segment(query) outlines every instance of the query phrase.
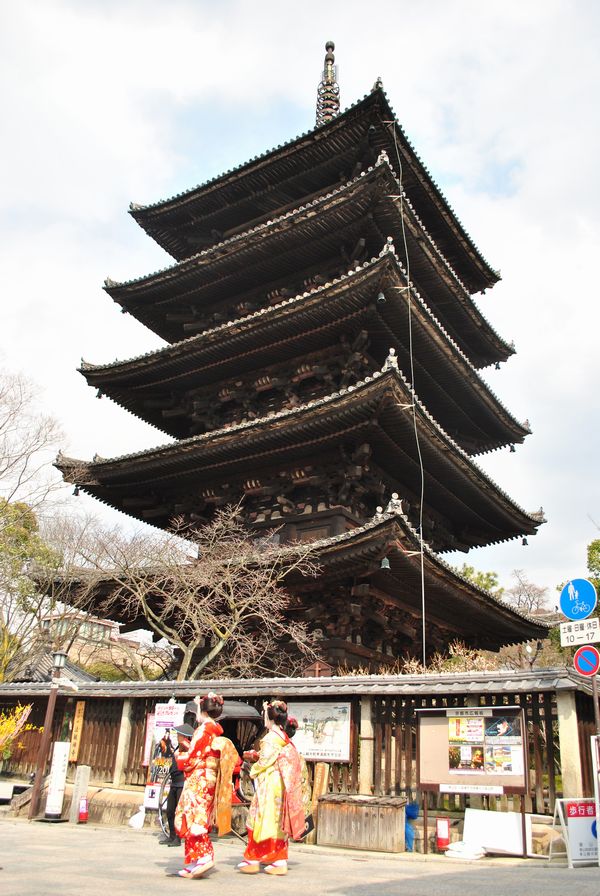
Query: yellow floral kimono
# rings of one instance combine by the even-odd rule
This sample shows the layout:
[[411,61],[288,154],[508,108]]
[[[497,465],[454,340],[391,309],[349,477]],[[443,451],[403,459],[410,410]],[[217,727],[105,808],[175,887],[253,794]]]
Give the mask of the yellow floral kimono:
[[285,839],[286,835],[281,826],[283,803],[283,782],[277,761],[282,750],[286,746],[286,742],[278,732],[271,730],[262,739],[259,758],[250,771],[250,775],[254,782],[255,790],[247,818],[247,826],[253,833],[253,839],[258,842],[271,839],[278,840]]
[[258,761],[252,767],[250,773],[255,785],[255,793],[250,807],[247,821],[248,833],[248,843],[244,856],[247,861],[259,861],[267,864],[288,859],[288,835],[300,840],[306,828],[302,803],[300,757],[287,735],[274,728],[263,737]]

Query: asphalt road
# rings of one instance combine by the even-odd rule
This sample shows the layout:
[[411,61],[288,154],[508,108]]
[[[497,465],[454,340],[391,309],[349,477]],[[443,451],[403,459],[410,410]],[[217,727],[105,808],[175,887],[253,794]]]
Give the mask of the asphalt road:
[[216,843],[217,866],[199,880],[186,880],[175,876],[183,861],[183,850],[158,846],[156,833],[90,825],[49,824],[2,817],[0,821],[0,895],[7,896],[145,896],[183,894],[193,890],[227,896],[263,896],[271,890],[279,896],[284,890],[302,896],[372,896],[466,896],[487,893],[524,896],[561,896],[572,891],[580,896],[600,895],[600,868],[596,866],[568,870],[563,862],[486,857],[476,862],[463,862],[441,856],[395,855],[291,845],[288,877],[244,876],[234,870],[244,848],[239,840],[226,838]]

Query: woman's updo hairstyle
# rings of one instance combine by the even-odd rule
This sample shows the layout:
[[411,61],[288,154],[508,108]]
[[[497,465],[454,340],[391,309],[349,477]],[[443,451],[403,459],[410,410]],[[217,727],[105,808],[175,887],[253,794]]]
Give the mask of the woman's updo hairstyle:
[[267,707],[267,717],[280,727],[284,728],[287,721],[287,704],[282,700],[272,700]]
[[299,725],[298,720],[293,716],[288,716],[286,724],[284,729],[286,734],[290,739],[294,737]]
[[213,719],[217,719],[222,714],[223,710],[224,701],[223,697],[213,692],[209,692],[208,694],[200,698],[199,707],[200,705],[200,711],[206,714]]

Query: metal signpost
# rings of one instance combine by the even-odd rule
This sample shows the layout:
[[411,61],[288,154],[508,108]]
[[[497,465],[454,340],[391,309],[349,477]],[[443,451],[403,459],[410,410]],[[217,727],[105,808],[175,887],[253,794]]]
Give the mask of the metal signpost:
[[[555,853],[555,855],[566,855],[569,869],[576,865],[597,864],[600,860],[598,847],[597,832],[600,810],[598,791],[598,746],[600,731],[600,711],[598,701],[597,674],[600,668],[600,652],[590,642],[600,642],[600,619],[588,618],[597,605],[597,594],[593,583],[585,579],[574,579],[567,582],[560,594],[560,608],[570,622],[560,624],[560,646],[579,646],[573,657],[574,668],[582,676],[591,678],[595,721],[597,736],[592,738],[592,756],[594,763],[594,778],[596,798],[560,798],[555,801],[553,829],[560,825],[567,853]],[[551,841],[549,859],[554,856]]]
[[560,607],[563,613],[572,623],[561,623],[561,646],[573,646],[577,644],[583,644],[574,655],[574,668],[579,674],[591,678],[596,734],[600,736],[600,713],[598,698],[597,674],[600,668],[600,655],[597,649],[590,645],[590,641],[600,641],[597,635],[599,628],[599,619],[587,620],[597,605],[597,594],[593,583],[586,579],[572,579],[563,587],[560,597]]

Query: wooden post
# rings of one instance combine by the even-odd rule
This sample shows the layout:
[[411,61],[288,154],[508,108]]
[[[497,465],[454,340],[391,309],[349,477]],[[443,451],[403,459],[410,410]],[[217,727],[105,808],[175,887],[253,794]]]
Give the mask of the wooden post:
[[123,783],[125,769],[127,764],[130,745],[132,728],[131,715],[132,702],[130,698],[124,698],[123,703],[117,747],[113,777],[113,782],[117,787]]
[[80,799],[86,795],[88,790],[91,768],[86,765],[79,765],[76,770],[75,779],[72,791],[72,796],[69,817],[69,822],[77,825],[79,817],[79,809]]
[[38,752],[36,769],[28,815],[28,819],[32,820],[38,813],[43,780],[51,742],[53,721],[58,690],[58,684],[56,679],[60,673],[60,669],[54,668],[53,670],[47,707],[43,727],[43,733]]
[[374,781],[374,733],[372,711],[372,698],[368,696],[362,696],[360,706],[359,760],[359,793],[372,796]]
[[592,692],[594,708],[594,716],[596,731],[596,735],[600,736],[600,717],[599,696],[598,691],[597,674],[592,677]]
[[318,814],[318,802],[319,798],[328,792],[330,765],[324,762],[316,762],[314,769],[312,796],[312,812],[315,829],[308,834],[306,838],[306,844],[315,844],[317,840]]
[[558,691],[556,695],[561,766],[564,797],[576,797],[583,795],[583,784],[577,714],[576,710],[575,691]]

